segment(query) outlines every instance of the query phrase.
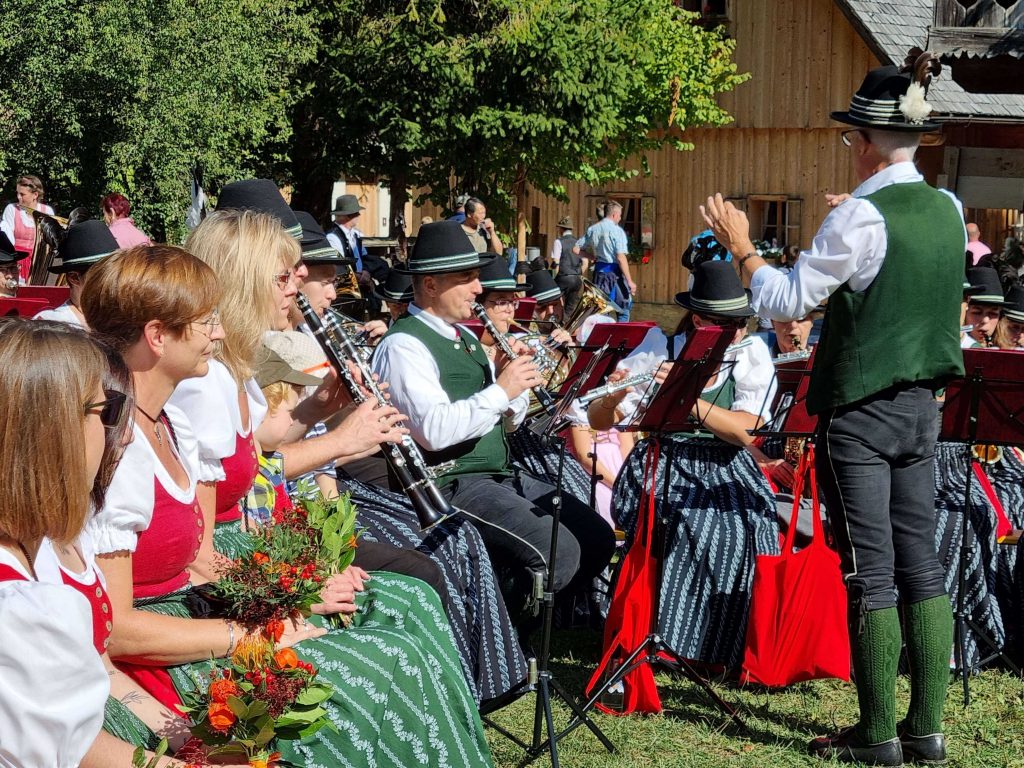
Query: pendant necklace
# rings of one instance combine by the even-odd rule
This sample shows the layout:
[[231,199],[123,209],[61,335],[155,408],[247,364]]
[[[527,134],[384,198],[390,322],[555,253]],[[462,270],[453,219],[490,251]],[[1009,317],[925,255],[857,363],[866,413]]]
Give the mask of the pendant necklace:
[[159,429],[161,422],[159,417],[163,416],[163,411],[162,408],[157,418],[151,416],[136,403],[135,407],[139,412],[153,423],[153,434],[159,446],[163,447],[164,443],[160,429]]

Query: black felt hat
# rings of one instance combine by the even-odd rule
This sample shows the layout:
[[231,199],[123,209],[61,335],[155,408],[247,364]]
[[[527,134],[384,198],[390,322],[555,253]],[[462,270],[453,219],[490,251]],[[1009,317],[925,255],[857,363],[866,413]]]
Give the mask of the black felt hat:
[[1019,323],[1024,323],[1024,286],[1015,283],[1008,291],[1005,298],[1005,303],[1003,307],[1003,314],[1009,319]]
[[56,274],[71,272],[82,272],[120,247],[105,223],[99,220],[91,219],[70,226],[58,251],[61,260],[60,264],[49,267],[49,271]]
[[539,270],[526,275],[526,297],[535,299],[539,307],[561,299],[562,293],[551,274],[546,270]]
[[688,292],[676,293],[675,303],[701,316],[713,316],[743,318],[753,316],[754,312],[750,304],[750,292],[744,289],[738,275],[730,262],[715,260],[700,263],[694,267],[692,289]]
[[0,232],[0,263],[12,263],[28,256],[28,253],[16,251],[12,242],[5,233]]
[[1005,302],[1001,283],[997,272],[994,268],[985,266],[976,266],[967,269],[967,281],[971,286],[969,298],[969,303],[1002,306]]
[[216,210],[250,210],[273,215],[277,217],[288,234],[298,240],[302,235],[302,229],[292,209],[288,206],[275,183],[268,179],[247,179],[229,183],[223,187],[217,202]]
[[344,194],[339,196],[335,200],[332,215],[350,215],[359,213],[366,209],[359,204],[357,196],[353,194]]
[[[908,73],[895,66],[884,66],[869,71],[857,92],[853,96],[848,110],[831,112],[832,119],[852,126],[902,132],[925,132],[938,130],[940,126],[936,123],[926,121],[931,110],[924,97],[927,83],[923,85]],[[930,81],[930,74],[925,80]]]
[[354,264],[355,260],[344,256],[328,241],[323,230],[310,213],[303,211],[295,211],[294,214],[301,227],[302,234],[300,242],[303,262],[308,265],[329,264],[339,265],[346,264],[350,265]]
[[481,268],[479,279],[484,291],[493,291],[514,292],[522,289],[509,271],[507,261],[495,253],[487,252],[484,256],[491,256],[492,260]]
[[409,262],[401,268],[396,265],[395,270],[409,275],[451,273],[479,269],[495,257],[477,252],[464,230],[460,222],[446,220],[434,222],[421,226]]
[[412,278],[409,274],[398,271],[396,267],[405,267],[404,263],[399,262],[389,271],[383,286],[374,290],[374,295],[379,301],[406,304],[411,303],[414,297],[413,292]]

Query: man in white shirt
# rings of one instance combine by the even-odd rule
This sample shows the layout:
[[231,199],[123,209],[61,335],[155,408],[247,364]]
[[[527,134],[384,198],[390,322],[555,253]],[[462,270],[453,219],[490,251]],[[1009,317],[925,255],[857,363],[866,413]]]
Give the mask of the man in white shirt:
[[[963,372],[959,325],[966,234],[961,205],[950,195],[927,185],[912,163],[921,132],[939,129],[926,121],[930,111],[924,93],[938,62],[929,54],[919,54],[900,69],[890,66],[870,71],[845,112],[832,113],[833,119],[852,127],[841,134],[862,184],[827,215],[808,252],[803,252],[788,275],[771,268],[755,253],[745,215],[717,194],[700,210],[750,285],[755,310],[779,321],[803,316],[827,297],[829,301],[807,399],[808,411],[820,415],[816,457],[818,478],[826,499],[848,593],[850,641],[860,709],[858,725],[812,741],[808,747],[815,756],[878,765],[901,765],[904,760],[942,764],[946,757],[942,720],[953,635],[951,607],[935,548],[934,453],[938,422],[934,391]],[[911,701],[906,718],[898,723],[894,693],[902,640],[897,598],[902,604],[911,679]]]
[[[511,466],[505,432],[521,425],[528,406],[530,389],[543,383],[540,373],[528,354],[510,360],[499,354],[492,364],[475,335],[457,324],[472,318],[474,301],[482,292],[478,267],[494,258],[477,252],[457,221],[434,222],[422,228],[406,272],[413,276],[414,300],[405,316],[397,320],[374,352],[373,366],[382,381],[388,382],[392,403],[409,417],[406,423],[430,464],[452,461],[454,466],[439,474],[438,483],[454,505],[474,519],[495,564],[504,575],[502,590],[513,616],[526,605],[533,572],[544,573],[552,534],[551,504],[555,488]],[[557,557],[549,586],[557,592],[571,583],[585,584],[604,569],[614,549],[614,536],[593,510],[564,493]]]

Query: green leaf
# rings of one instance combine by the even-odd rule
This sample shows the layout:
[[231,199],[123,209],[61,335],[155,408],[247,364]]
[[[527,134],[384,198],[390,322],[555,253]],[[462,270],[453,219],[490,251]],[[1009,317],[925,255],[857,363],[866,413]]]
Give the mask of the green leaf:
[[334,692],[332,686],[320,684],[314,684],[303,690],[296,698],[295,704],[302,706],[316,705],[331,698]]

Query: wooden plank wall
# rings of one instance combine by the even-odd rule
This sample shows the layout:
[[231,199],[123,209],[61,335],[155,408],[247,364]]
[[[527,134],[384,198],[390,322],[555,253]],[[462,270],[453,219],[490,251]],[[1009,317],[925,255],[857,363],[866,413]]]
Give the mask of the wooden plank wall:
[[[780,194],[802,199],[800,246],[806,247],[827,210],[823,197],[826,192],[850,191],[855,185],[848,154],[839,141],[840,126],[828,119],[830,110],[845,109],[867,70],[879,64],[832,0],[761,0],[729,4],[734,13],[729,32],[737,39],[736,61],[739,69],[753,76],[734,93],[722,95],[721,103],[736,119],[729,127],[685,130],[683,137],[695,145],[694,152],[661,151],[650,156],[651,175],[601,189],[573,183],[568,185],[570,201],[567,205],[535,193],[528,196],[528,206],[540,208],[540,229],[554,240],[557,220],[570,213],[580,235],[593,214],[587,196],[639,193],[656,197],[655,246],[650,264],[635,267],[640,302],[671,303],[676,292],[685,289],[687,275],[678,258],[691,237],[704,228],[697,207],[707,195],[719,191],[728,196]],[[413,232],[422,216],[440,217],[441,212],[429,205],[413,214]]]

